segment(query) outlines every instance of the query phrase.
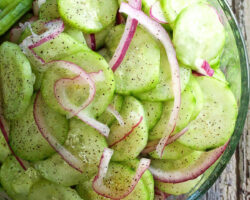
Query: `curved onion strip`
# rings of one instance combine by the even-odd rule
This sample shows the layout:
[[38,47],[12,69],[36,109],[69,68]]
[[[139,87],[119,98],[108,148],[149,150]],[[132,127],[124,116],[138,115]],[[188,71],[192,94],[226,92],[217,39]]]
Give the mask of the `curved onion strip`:
[[35,53],[33,49],[41,45],[46,42],[55,38],[61,33],[64,31],[64,24],[62,20],[58,19],[49,22],[45,24],[45,26],[48,30],[42,34],[40,35],[33,34],[25,39],[23,41],[20,45],[20,46],[25,54],[27,55],[32,63],[32,64],[37,65],[44,65],[45,63],[45,61]]
[[103,135],[103,136],[108,137],[109,135],[110,130],[108,126],[100,122],[93,118],[88,116],[87,114],[83,112],[79,112],[77,115],[78,118],[90,126],[94,128]]
[[90,36],[90,47],[94,52],[96,49],[96,43],[95,34],[90,34],[89,38]]
[[[75,79],[79,80],[78,79],[80,75],[81,79],[81,81],[83,80],[87,80],[87,76],[88,77],[88,81],[90,88],[90,94],[88,100],[81,105],[82,106],[76,107],[71,104],[64,91],[65,87],[61,87],[61,91],[57,91],[58,80],[55,84],[54,87],[54,92],[55,96],[60,104],[65,110],[70,111],[71,111],[69,117],[77,116],[78,118],[84,122],[97,130],[102,134],[107,137],[108,137],[110,130],[108,126],[100,122],[95,119],[90,117],[85,113],[82,111],[93,99],[96,91],[95,84],[91,84],[93,80],[91,78],[82,68],[75,64],[71,62],[59,60],[60,61],[53,61],[49,63],[52,64],[59,64],[61,68],[63,68],[69,70],[73,73],[75,73],[77,77]],[[92,78],[93,76],[97,79],[102,80],[100,73],[104,73],[102,71],[98,71],[100,72],[92,73]],[[58,92],[60,92],[60,94],[58,97]],[[75,80],[71,80],[69,81],[73,81]]]
[[135,175],[132,180],[130,185],[128,189],[124,194],[120,194],[119,196],[112,196],[112,191],[110,191],[110,188],[106,187],[103,182],[103,178],[104,179],[106,175],[108,170],[108,166],[112,156],[113,152],[113,150],[106,148],[105,148],[102,156],[100,161],[98,174],[97,175],[94,179],[92,183],[92,186],[95,192],[102,196],[115,200],[119,200],[124,198],[130,194],[134,189],[144,173],[149,167],[150,163],[150,160],[148,159],[142,158],[139,165]]
[[[151,152],[155,150],[157,145],[159,142],[159,140],[153,140],[155,141],[151,141],[147,144],[146,148],[142,151],[142,154],[146,154]],[[176,134],[172,136],[171,135],[167,141],[166,146],[174,142],[180,137],[183,135],[188,131],[188,127],[184,128],[183,130]]]
[[96,83],[97,82],[101,82],[105,80],[105,78],[103,70],[101,70],[97,72],[93,72],[89,73],[89,75],[94,82]]
[[119,143],[128,137],[134,130],[136,128],[139,126],[143,119],[143,116],[141,116],[138,122],[133,126],[131,128],[129,131],[130,132],[125,133],[122,138],[121,138],[109,145],[109,147],[113,147],[115,145]]
[[82,173],[81,166],[82,166],[82,162],[77,158],[73,155],[62,145],[51,135],[48,127],[47,126],[45,121],[44,120],[44,114],[42,110],[40,105],[43,103],[42,100],[42,98],[40,93],[41,92],[37,93],[36,98],[34,104],[33,113],[36,124],[41,134],[44,138],[49,144],[62,158],[64,160],[73,168],[77,170]]
[[[138,21],[137,20],[130,17],[128,17],[127,20],[124,33],[123,34],[119,44],[112,58],[109,63],[109,64],[113,71],[117,71],[115,70],[119,67],[123,60],[136,31],[137,25],[138,25]],[[133,8],[137,9],[141,9],[141,0],[130,0],[129,3]]]
[[171,133],[174,131],[180,108],[181,102],[181,91],[180,78],[179,65],[176,57],[176,53],[170,38],[168,34],[164,28],[158,23],[153,20],[141,11],[133,8],[129,5],[125,3],[121,3],[120,10],[120,12],[122,12],[135,19],[143,26],[162,43],[165,48],[168,59],[170,64],[172,79],[172,85],[174,96],[174,106],[171,114],[170,117],[167,128],[164,133],[162,138],[159,143],[156,149],[157,152],[159,156],[162,156],[164,150],[167,143],[167,141]]
[[197,67],[196,71],[201,74],[203,74],[203,75],[212,77],[214,73],[214,71],[206,60],[201,59],[197,59],[195,63],[196,68]]
[[[59,103],[66,111],[70,112],[70,117],[76,116],[79,112],[88,106],[93,100],[95,96],[96,90],[95,83],[91,78],[82,68],[75,64],[71,62],[63,61],[54,61],[50,63],[56,63],[60,65],[60,68],[63,68],[68,70],[76,74],[76,77],[72,78],[73,79],[67,78],[58,79],[54,85],[54,93],[56,98]],[[70,104],[69,98],[68,98],[66,93],[66,89],[71,83],[76,84],[84,85],[87,83],[89,86],[89,95],[88,99],[84,102],[83,102],[81,106],[76,106],[71,103]]]
[[150,11],[150,17],[156,21],[157,22],[163,24],[168,24],[168,22],[167,22],[161,7],[160,2],[161,1],[157,1],[151,6]]
[[9,127],[6,121],[3,116],[0,116],[0,128],[4,138],[7,144],[10,151],[20,165],[26,172],[27,168],[24,163],[15,153],[9,144],[9,131],[8,133]]
[[116,21],[116,25],[125,24],[126,22],[126,21],[122,15],[118,12],[117,11]]
[[111,113],[116,119],[119,123],[121,125],[119,126],[124,126],[124,121],[122,117],[119,112],[115,109],[113,105],[109,105],[107,109],[107,111]]
[[223,153],[225,150],[227,146],[228,142],[226,144],[220,147],[210,151],[202,153],[198,160],[195,161],[195,162],[183,169],[179,169],[167,171],[165,171],[151,167],[149,169],[153,175],[156,180],[167,183],[179,183],[197,178],[199,176],[205,172],[210,166],[214,164]]

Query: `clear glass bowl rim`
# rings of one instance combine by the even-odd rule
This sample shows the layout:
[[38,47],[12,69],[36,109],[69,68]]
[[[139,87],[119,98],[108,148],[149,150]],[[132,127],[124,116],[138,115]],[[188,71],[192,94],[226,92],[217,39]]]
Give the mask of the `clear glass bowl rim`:
[[192,194],[186,199],[190,200],[195,200],[199,199],[206,193],[219,177],[223,171],[230,160],[236,149],[239,143],[242,134],[246,119],[248,110],[249,98],[250,91],[249,86],[250,85],[249,78],[250,77],[249,72],[249,63],[247,50],[245,41],[240,27],[232,10],[230,6],[226,0],[218,0],[218,2],[221,6],[223,10],[226,15],[231,17],[232,20],[229,21],[232,30],[236,41],[239,54],[240,61],[241,77],[241,96],[239,106],[239,111],[234,132],[230,140],[230,142],[220,161],[217,165],[213,171],[201,186]]

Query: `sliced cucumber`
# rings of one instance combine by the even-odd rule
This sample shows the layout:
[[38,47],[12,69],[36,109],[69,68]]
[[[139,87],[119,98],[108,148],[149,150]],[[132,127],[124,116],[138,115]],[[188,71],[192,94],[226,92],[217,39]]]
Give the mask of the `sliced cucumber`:
[[[173,99],[172,84],[171,74],[170,67],[166,54],[165,50],[162,46],[161,49],[161,56],[160,73],[159,82],[154,89],[151,90],[147,92],[135,94],[134,95],[138,98],[142,100],[149,101],[165,101],[171,99]],[[191,74],[191,70],[186,68],[180,67],[180,71],[181,89],[183,91],[188,83]]]
[[176,142],[173,143],[166,146],[166,147],[161,158],[159,156],[156,152],[157,151],[154,151],[148,154],[153,158],[158,159],[160,159],[175,160],[180,159],[192,153],[193,151],[193,150],[183,145],[176,141]]
[[[152,175],[150,171],[148,170],[146,170],[142,177],[142,179],[144,183],[147,188],[147,190],[149,194],[149,200],[154,200],[154,180]],[[132,160],[123,162],[122,163],[128,166],[134,170],[137,170],[140,161],[138,159],[134,159],[136,160]]]
[[[147,91],[154,88],[159,81],[160,67],[160,51],[157,43],[152,37],[152,36],[140,27],[137,27],[137,29],[125,57],[120,65],[115,72],[116,92],[120,94],[129,95],[127,94],[142,92]],[[110,52],[110,55],[113,55],[119,43],[121,38],[124,31],[125,25],[120,25],[111,29],[108,36],[106,40],[106,45]]]
[[42,4],[39,10],[39,18],[45,20],[45,21],[49,21],[51,20],[60,18],[60,15],[58,9],[57,0],[46,0],[45,3]]
[[[116,163],[112,163],[112,161],[109,165],[108,171],[106,176],[104,179],[104,185],[108,186],[109,189],[113,191],[114,194],[124,193],[127,188],[128,188],[131,181],[135,174],[135,171],[124,165],[123,165]],[[83,199],[92,200],[107,200],[110,198],[106,198],[97,194],[92,188],[92,180],[90,181],[84,182],[80,184],[77,186],[77,190],[79,194]],[[149,200],[149,194],[147,190],[147,188],[142,179],[141,178],[132,193],[123,199],[126,200]]]
[[68,137],[65,143],[65,147],[74,155],[82,160],[82,168],[83,172],[82,174],[78,171],[74,169],[70,166],[57,154],[44,161],[40,161],[35,163],[35,167],[41,174],[45,178],[55,183],[65,186],[70,186],[75,185],[80,183],[80,181],[88,180],[94,176],[98,171],[98,166],[102,153],[104,149],[107,145],[105,138],[96,131],[96,130],[80,121],[81,120],[71,119],[70,124],[70,129]]
[[214,78],[223,82],[226,84],[229,84],[226,79],[225,75],[224,74],[220,69],[216,69],[214,72],[213,78]]
[[116,120],[112,125],[110,130],[110,134],[107,140],[109,145],[113,144],[120,139],[127,133],[131,131],[132,127],[136,125],[140,120],[142,116],[143,118],[141,122],[126,139],[123,140],[111,147],[115,150],[111,160],[117,161],[121,161],[135,159],[145,147],[147,143],[148,137],[148,130],[144,110],[142,104],[137,100],[133,97],[125,97],[122,109],[120,113],[123,118],[125,125],[121,126]]
[[35,53],[40,57],[47,63],[50,61],[55,60],[59,60],[63,58],[64,57],[71,55],[80,51],[86,50],[86,45],[83,44],[75,40],[67,34],[65,33],[61,33],[60,35],[52,40],[50,40],[35,48],[34,49]]
[[[100,115],[97,119],[101,122],[108,125],[109,126],[113,123],[115,119],[114,115],[113,115],[109,112],[106,110],[105,112]],[[120,112],[120,111],[122,107],[123,101],[123,97],[119,95],[114,95],[114,97],[110,105],[114,107],[116,111]]]
[[5,139],[3,136],[2,132],[0,130],[0,163],[3,163],[10,153],[10,151]]
[[198,178],[191,180],[180,183],[172,184],[174,183],[165,183],[158,181],[156,181],[156,187],[160,189],[162,191],[168,194],[177,195],[185,194],[191,191],[200,181],[202,177],[203,176],[199,176]]
[[193,111],[191,119],[192,120],[196,119],[196,118],[199,114],[201,111],[203,107],[204,100],[203,95],[201,88],[199,84],[195,78],[196,77],[191,76],[190,78],[189,85],[192,91],[196,101],[196,105]]
[[37,182],[40,178],[38,174],[33,168],[28,168],[25,172],[23,169],[16,160],[13,156],[9,156],[2,165],[0,173],[1,184],[9,196],[15,200],[27,200],[27,195],[28,195],[33,184]]
[[178,139],[179,142],[191,148],[198,150],[209,150],[221,146],[227,142],[230,138],[233,132],[235,125],[238,110],[237,103],[233,94],[227,84],[224,83],[213,78],[205,77],[197,77],[196,79],[200,86],[203,93],[204,99],[204,103],[203,108],[197,118],[189,124],[189,129],[183,136]]
[[211,5],[205,4],[200,3],[198,4],[193,4],[186,8],[179,16],[176,22],[173,33],[173,41],[176,51],[178,59],[184,64],[192,68],[193,69],[197,69],[196,65],[198,60],[205,60],[211,64],[217,59],[217,57],[222,51],[224,47],[225,39],[225,30],[222,24],[216,11]]
[[30,102],[33,91],[34,77],[32,73],[30,63],[22,52],[19,46],[12,43],[6,42],[1,45],[0,50],[0,64],[1,86],[1,91],[3,98],[4,117],[11,120],[21,117],[27,108]]
[[142,103],[145,112],[145,116],[149,131],[150,130],[151,130],[159,120],[162,114],[163,106],[164,105],[160,102],[155,102],[145,101],[140,102]]
[[[96,82],[96,92],[94,100],[92,102],[84,111],[88,116],[94,117],[98,116],[104,112],[112,100],[114,91],[114,79],[112,71],[107,63],[102,56],[96,53],[89,50],[86,50],[64,58],[61,60],[72,62],[82,67],[85,71],[89,73],[94,72],[98,72],[102,70],[104,74],[105,80]],[[61,108],[60,104],[57,101],[54,94],[54,85],[56,81],[62,78],[72,78],[76,76],[68,71],[63,69],[55,63],[51,65],[44,75],[44,79],[43,80],[41,89],[44,99],[49,106],[55,110],[63,114],[67,114],[65,110]],[[80,105],[83,97],[86,92],[83,90],[87,88],[76,88],[72,87],[68,90],[70,99],[75,105]]]
[[176,19],[177,17],[181,12],[183,10],[187,7],[191,5],[192,4],[202,2],[206,2],[206,0],[161,0],[161,6],[164,12],[164,14],[171,26],[173,27]]
[[76,191],[68,187],[66,187],[54,184],[44,180],[42,180],[38,182],[31,188],[30,194],[28,196],[27,200],[83,200],[77,193]]
[[117,0],[107,0],[109,1],[101,0],[59,0],[58,3],[59,8],[59,12],[62,18],[73,27],[80,29],[86,33],[94,33],[98,32],[102,30],[115,21],[116,15],[118,9],[118,5]]
[[[183,129],[187,126],[190,120],[197,102],[189,85],[184,91],[181,96],[182,101],[178,119],[177,120],[176,126],[175,130],[173,134],[177,133]],[[149,140],[152,140],[161,139],[164,132],[168,123],[171,112],[173,108],[173,100],[169,101],[168,101],[164,104],[163,111],[161,118],[155,126],[149,133]]]
[[[10,134],[10,144],[15,153],[21,158],[25,160],[34,161],[41,160],[46,158],[51,155],[55,152],[41,134],[35,122],[33,112],[33,105],[34,99],[24,114],[23,114],[21,119],[11,121]],[[51,109],[44,103],[41,105],[43,110],[46,123],[49,128],[51,134],[57,139],[57,141],[63,144],[67,137],[68,131],[68,122],[65,116],[60,115]]]
[[81,31],[78,29],[67,26],[64,31],[66,33],[74,39],[79,42],[87,46],[86,41],[82,32],[83,31]]
[[12,2],[6,6],[2,12],[0,12],[0,36],[2,35],[13,25],[31,8],[33,0],[17,0]]

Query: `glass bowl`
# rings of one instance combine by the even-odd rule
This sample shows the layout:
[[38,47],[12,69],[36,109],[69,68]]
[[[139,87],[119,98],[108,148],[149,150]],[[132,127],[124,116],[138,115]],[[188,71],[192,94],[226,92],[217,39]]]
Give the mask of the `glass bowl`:
[[[241,30],[231,9],[229,5],[226,0],[209,0],[210,3],[217,9],[218,13],[221,17],[221,19],[225,26],[227,32],[226,39],[226,44],[224,52],[222,56],[221,61],[220,67],[229,83],[232,90],[237,100],[239,111],[234,132],[230,140],[230,142],[226,150],[220,159],[204,174],[202,179],[200,183],[187,194],[182,196],[181,199],[196,200],[202,197],[209,189],[215,182],[219,177],[229,162],[236,149],[242,134],[248,110],[249,98],[250,91],[249,88],[249,64],[248,60],[247,51],[244,39],[242,35]],[[174,199],[179,198],[177,197],[173,197]]]
[[[175,199],[179,199],[196,200],[202,197],[209,189],[215,182],[227,165],[235,151],[238,144],[243,131],[244,126],[248,110],[249,96],[250,92],[249,87],[249,65],[246,47],[244,39],[242,35],[241,30],[229,5],[225,0],[208,0],[217,10],[226,29],[227,34],[226,37],[226,45],[221,60],[220,67],[229,83],[234,94],[237,100],[238,104],[239,111],[235,128],[234,132],[230,140],[230,142],[226,150],[220,159],[208,170],[204,174],[201,180],[188,194],[179,196],[172,196],[168,198],[168,200]],[[0,187],[0,200],[5,200],[9,199],[2,189]]]

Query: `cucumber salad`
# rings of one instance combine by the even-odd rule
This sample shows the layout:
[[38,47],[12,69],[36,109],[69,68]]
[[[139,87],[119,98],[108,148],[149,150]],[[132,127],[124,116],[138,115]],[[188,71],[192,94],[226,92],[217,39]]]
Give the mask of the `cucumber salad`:
[[238,112],[237,102],[223,73],[219,67],[224,48],[226,35],[224,22],[218,11],[210,4],[209,0],[28,0],[0,0],[0,35],[4,34],[0,48],[0,93],[1,98],[0,121],[0,186],[12,200],[139,200],[165,200],[168,196],[186,194],[199,183],[204,172],[212,166],[222,155],[233,133]]

